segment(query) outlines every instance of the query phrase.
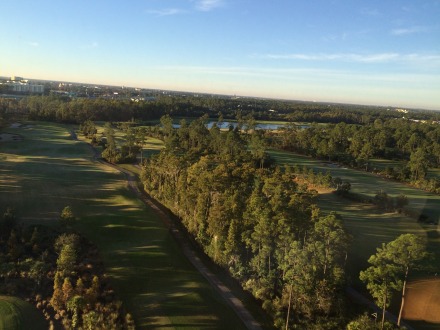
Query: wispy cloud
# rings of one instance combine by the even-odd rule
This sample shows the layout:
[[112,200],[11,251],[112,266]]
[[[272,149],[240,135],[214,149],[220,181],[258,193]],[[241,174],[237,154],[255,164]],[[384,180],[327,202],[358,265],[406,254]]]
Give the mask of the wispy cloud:
[[413,11],[411,7],[407,6],[402,6],[401,9],[403,11],[409,13]]
[[33,42],[29,42],[28,45],[32,47],[39,47],[39,43],[34,41]]
[[183,9],[179,8],[174,8],[152,9],[146,10],[146,13],[160,17],[177,15],[181,14],[188,13],[195,10],[195,11],[208,12],[220,7],[224,4],[224,0],[189,0],[190,3],[192,3],[192,8]]
[[210,11],[223,5],[223,0],[196,0],[195,3],[196,3],[195,6],[197,10],[202,11],[206,11],[204,12]]
[[83,49],[94,49],[99,47],[99,44],[96,42],[92,42],[92,43],[83,45],[79,48]]
[[349,35],[347,32],[344,32],[340,34],[330,34],[323,37],[322,39],[327,42],[344,41],[346,40]]
[[438,80],[436,74],[410,73],[402,73],[398,74],[394,73],[389,74],[385,73],[369,73],[347,70],[307,68],[276,68],[234,67],[182,66],[163,66],[154,68],[161,72],[167,71],[182,74],[209,75],[251,77],[260,77],[291,80],[297,80],[303,82],[308,80],[312,80],[318,77],[324,80],[343,79],[354,79],[359,80],[359,76],[364,81],[378,81],[392,83],[412,83],[417,80],[438,84]]
[[367,16],[373,17],[377,17],[382,16],[381,12],[380,12],[376,9],[368,8],[364,8],[362,9],[361,10],[361,14]]
[[297,53],[295,54],[268,54],[260,56],[257,55],[256,57],[260,57],[268,59],[294,60],[313,61],[335,61],[358,62],[373,63],[390,61],[399,57],[399,54],[395,53],[386,53],[370,54],[366,55],[362,54],[345,53],[323,54],[305,54]]
[[170,16],[175,15],[182,14],[186,12],[187,11],[182,9],[176,8],[165,8],[167,9],[151,10],[150,10],[145,11],[149,14],[155,15],[159,17],[166,16]]
[[314,61],[334,61],[347,62],[370,63],[406,62],[422,62],[440,65],[440,54],[424,54],[412,53],[408,54],[392,53],[359,54],[351,53],[318,54],[305,54],[298,53],[294,54],[275,54],[253,55],[252,57],[277,60],[291,60]]
[[391,30],[391,35],[399,36],[412,34],[419,33],[428,32],[429,29],[427,27],[419,26],[412,26],[414,27],[399,28]]

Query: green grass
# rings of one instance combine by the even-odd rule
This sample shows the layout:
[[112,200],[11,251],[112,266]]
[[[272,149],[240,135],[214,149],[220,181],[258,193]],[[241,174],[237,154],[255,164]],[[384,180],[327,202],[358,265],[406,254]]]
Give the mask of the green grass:
[[[336,211],[343,216],[346,228],[353,236],[353,241],[350,251],[351,260],[348,260],[348,268],[355,283],[359,283],[357,278],[360,270],[366,268],[368,257],[375,252],[377,247],[380,247],[383,242],[389,242],[404,233],[415,233],[427,238],[428,244],[428,249],[437,255],[437,267],[439,267],[440,257],[440,242],[437,226],[420,224],[413,218],[395,213],[384,213],[379,211],[371,205],[353,202],[330,193],[319,195],[318,206],[325,212]],[[373,198],[377,191],[382,189],[393,197],[402,193],[408,197],[409,203],[408,207],[419,213],[427,214],[434,220],[440,218],[440,197],[408,186],[398,182],[387,180],[373,174],[341,167],[330,165],[324,162],[307,157],[287,152],[271,150],[270,155],[278,162],[292,165],[307,166],[323,172],[329,171],[333,177],[339,177],[343,180],[348,180],[351,184],[352,192],[365,195]]]
[[239,319],[199,273],[187,261],[161,221],[154,213],[138,200],[128,188],[124,176],[112,169],[93,161],[92,152],[86,143],[70,139],[67,127],[48,123],[32,123],[32,128],[7,129],[6,131],[24,136],[23,142],[5,143],[1,144],[0,171],[0,209],[4,210],[8,206],[14,206],[23,223],[41,223],[52,226],[58,226],[58,215],[64,206],[70,205],[79,219],[76,227],[98,246],[113,287],[140,329],[175,327],[186,329],[240,329],[244,327]]
[[351,184],[351,192],[358,193],[373,198],[379,190],[383,190],[389,195],[394,197],[400,194],[405,194],[409,201],[408,208],[420,214],[426,214],[433,220],[440,220],[440,196],[429,193],[409,186],[399,182],[384,179],[377,175],[370,173],[349,169],[345,167],[332,166],[323,161],[316,160],[312,158],[299,155],[287,152],[271,150],[269,153],[277,162],[281,163],[304,165],[311,167],[318,171],[324,172],[329,171],[333,177],[340,177],[343,181],[348,180]]
[[0,296],[0,330],[12,330],[31,329],[40,330],[48,329],[48,324],[41,313],[33,306],[27,302],[16,297],[6,296]]

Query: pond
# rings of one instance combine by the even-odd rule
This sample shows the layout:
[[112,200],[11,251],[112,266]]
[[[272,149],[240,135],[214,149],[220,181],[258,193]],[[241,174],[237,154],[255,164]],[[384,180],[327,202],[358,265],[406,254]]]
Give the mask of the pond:
[[[257,123],[256,125],[256,129],[269,130],[277,130],[282,128],[286,126],[286,124],[279,124],[261,123]],[[220,129],[228,129],[231,125],[233,128],[237,127],[238,123],[236,122],[225,121],[220,123],[220,125],[215,121],[209,121],[206,126],[209,129],[216,123]],[[304,129],[309,127],[309,125],[297,125],[298,128]],[[181,124],[173,124],[174,129],[175,128],[179,128]]]

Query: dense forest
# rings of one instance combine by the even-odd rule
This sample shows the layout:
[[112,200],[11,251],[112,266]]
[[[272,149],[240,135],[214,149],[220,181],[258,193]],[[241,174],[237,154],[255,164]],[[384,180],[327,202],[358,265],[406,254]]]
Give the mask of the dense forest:
[[[141,178],[146,192],[166,206],[179,217],[189,234],[210,258],[223,267],[259,300],[278,328],[311,328],[328,329],[343,328],[348,322],[347,308],[343,293],[346,286],[345,264],[350,238],[343,226],[341,218],[335,213],[324,216],[316,205],[317,192],[309,188],[311,183],[334,188],[338,193],[345,194],[350,190],[350,182],[342,182],[326,173],[315,173],[310,169],[275,165],[266,152],[268,148],[279,148],[377,173],[391,179],[403,181],[435,193],[440,193],[440,179],[428,176],[429,168],[440,166],[440,127],[438,114],[427,112],[404,113],[383,108],[260,100],[201,97],[158,96],[154,101],[142,102],[96,99],[73,99],[47,96],[25,98],[21,101],[0,99],[0,112],[4,118],[11,115],[32,119],[81,124],[80,131],[94,143],[104,146],[102,155],[109,163],[135,162],[147,135],[163,139],[165,147],[159,154],[143,160]],[[371,259],[371,272],[365,271],[362,280],[379,282],[373,273],[382,266],[376,260],[385,260],[385,264],[399,263],[384,246],[382,255]],[[256,119],[282,120],[290,122],[286,127],[275,132],[254,129]],[[389,304],[388,287],[375,295],[384,311]],[[371,162],[374,157],[394,161],[396,165],[377,169]],[[115,125],[110,122],[124,122],[117,127],[124,132],[124,145],[117,145],[115,139]],[[218,128],[225,119],[236,120],[237,126],[224,130]],[[94,121],[107,121],[102,135],[98,136]],[[53,295],[60,288],[61,278],[54,275]],[[173,117],[191,117],[191,121],[182,119],[177,129]],[[153,121],[159,125],[145,128],[144,121]],[[206,123],[216,117],[218,122],[208,129]],[[307,127],[298,127],[296,121],[308,121]],[[358,318],[361,324],[367,324],[369,319]],[[69,311],[58,315],[74,315],[74,310]],[[60,303],[60,311],[70,307]],[[124,320],[126,328],[130,326],[130,320]],[[397,281],[394,290],[401,288]],[[389,276],[397,277],[397,270]]]
[[147,192],[163,203],[179,216],[188,231],[214,261],[228,268],[235,277],[261,301],[265,310],[273,316],[277,326],[285,326],[286,322],[298,325],[325,323],[334,328],[343,323],[344,260],[349,239],[343,228],[341,220],[334,214],[325,217],[321,216],[314,202],[316,193],[295,182],[295,175],[289,167],[268,167],[262,162],[263,150],[256,148],[260,142],[257,134],[248,137],[254,147],[251,152],[246,149],[247,142],[237,129],[221,132],[216,125],[208,131],[202,118],[187,125],[183,122],[179,129],[173,129],[170,120],[166,118],[162,120],[166,148],[158,155],[147,160],[142,172],[142,178]]

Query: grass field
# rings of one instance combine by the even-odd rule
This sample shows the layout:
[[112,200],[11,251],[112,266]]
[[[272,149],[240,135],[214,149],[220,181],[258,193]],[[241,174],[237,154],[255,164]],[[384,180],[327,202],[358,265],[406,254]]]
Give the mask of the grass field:
[[0,207],[3,211],[8,206],[13,206],[24,223],[42,223],[58,227],[57,218],[62,208],[69,204],[79,220],[76,227],[98,246],[112,284],[128,311],[132,313],[138,327],[142,329],[173,328],[192,329],[240,329],[244,327],[241,322],[226,304],[185,258],[159,218],[141,203],[128,188],[125,178],[118,172],[93,160],[92,153],[88,144],[70,139],[69,127],[47,123],[31,123],[27,127],[5,129],[8,133],[21,134],[23,141],[0,144]]
[[18,298],[9,296],[0,296],[0,330],[17,330],[26,329],[43,330],[48,329],[48,324],[40,312],[33,306],[27,302]]
[[[440,322],[440,317],[435,318],[431,313],[438,311],[438,297],[440,293],[440,286],[435,278],[433,280],[433,274],[440,271],[440,237],[438,226],[418,223],[415,219],[396,213],[384,213],[378,210],[372,205],[355,202],[343,198],[331,193],[319,194],[318,205],[325,214],[336,210],[343,218],[345,227],[353,238],[347,260],[347,272],[352,285],[359,290],[367,294],[364,286],[359,279],[359,272],[369,266],[367,259],[376,252],[376,248],[404,233],[414,233],[426,238],[428,250],[434,254],[436,258],[433,265],[433,270],[409,274],[413,281],[409,285],[412,289],[405,308],[407,318],[418,321],[414,323],[416,329],[438,329],[440,325],[428,322]],[[279,151],[270,151],[270,155],[279,163],[305,165],[319,171],[329,171],[332,176],[341,178],[350,182],[353,192],[373,197],[378,190],[382,189],[392,196],[402,193],[406,195],[410,203],[409,207],[417,212],[427,214],[434,219],[440,219],[440,197],[408,186],[397,182],[389,181],[375,175],[329,164],[292,153]],[[413,308],[418,305],[418,309]]]
[[394,197],[400,194],[405,194],[409,201],[408,207],[416,212],[426,214],[433,220],[440,220],[440,196],[423,191],[398,182],[384,179],[374,174],[350,169],[326,163],[322,161],[318,161],[312,158],[299,155],[287,152],[271,150],[269,153],[277,162],[282,163],[305,165],[319,171],[324,172],[329,171],[333,177],[340,177],[343,181],[348,180],[351,184],[351,191],[357,193],[373,198],[379,190],[383,190],[389,195]]

